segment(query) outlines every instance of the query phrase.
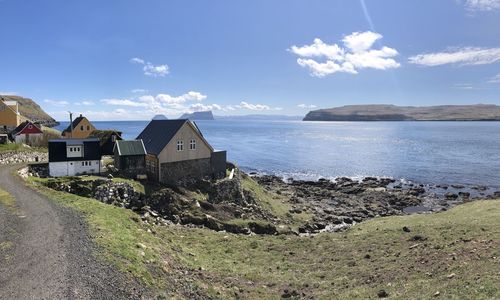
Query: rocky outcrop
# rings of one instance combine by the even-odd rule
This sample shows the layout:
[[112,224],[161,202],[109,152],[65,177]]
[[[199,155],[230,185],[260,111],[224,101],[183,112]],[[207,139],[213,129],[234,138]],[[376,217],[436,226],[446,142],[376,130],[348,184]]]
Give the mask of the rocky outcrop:
[[129,183],[117,182],[109,181],[105,183],[96,187],[93,193],[93,198],[101,202],[121,207],[129,208],[133,206],[134,204],[138,204],[141,197],[134,189]]
[[3,152],[5,153],[0,153],[0,165],[17,164],[21,163],[38,162],[47,162],[48,160],[48,155],[47,153],[39,152]]

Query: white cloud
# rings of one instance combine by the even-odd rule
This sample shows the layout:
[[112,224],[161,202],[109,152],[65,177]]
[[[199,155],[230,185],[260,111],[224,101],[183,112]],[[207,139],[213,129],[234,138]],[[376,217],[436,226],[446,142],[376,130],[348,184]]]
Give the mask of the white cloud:
[[468,9],[474,11],[489,11],[500,10],[500,0],[465,0],[465,4]]
[[19,94],[16,92],[4,92],[0,91],[0,95],[7,96],[14,96]]
[[141,94],[149,92],[145,89],[132,89],[131,92],[135,94]]
[[166,94],[158,94],[155,99],[161,102],[169,104],[178,103],[183,103],[187,101],[201,101],[207,98],[207,96],[200,93],[199,92],[189,91],[189,92],[180,96],[174,97],[170,95]]
[[156,66],[149,63],[147,63],[143,68],[144,74],[148,76],[157,77],[163,77],[169,73],[169,69],[168,65],[164,64],[165,65],[158,65]]
[[488,48],[468,47],[463,48],[457,48],[443,52],[420,54],[409,58],[409,63],[427,66],[437,66],[449,64],[466,65],[479,65],[495,63],[495,62],[500,61],[500,48]]
[[220,105],[216,104],[205,105],[201,103],[198,103],[190,105],[189,110],[189,112],[210,111],[223,110],[223,109]]
[[500,73],[499,73],[488,80],[489,83],[500,83]]
[[244,109],[260,111],[263,110],[270,110],[270,108],[268,105],[258,104],[251,104],[244,101],[242,101],[239,106],[239,107]]
[[92,101],[85,100],[83,101],[74,103],[77,105],[80,106],[90,106],[96,104]]
[[314,105],[300,104],[298,105],[297,106],[297,107],[305,109],[307,108],[311,108],[312,109],[317,107],[318,106]]
[[458,83],[453,85],[453,88],[458,89],[467,90],[471,90],[475,88],[470,84],[464,83]]
[[146,76],[157,77],[163,77],[168,74],[169,74],[169,67],[167,64],[155,65],[153,63],[145,61],[146,60],[137,57],[130,59],[130,63],[143,65],[143,71]]
[[[297,63],[301,66],[309,69],[312,76],[321,77],[339,72],[357,74],[358,70],[368,68],[383,70],[400,67],[399,63],[393,59],[399,52],[395,49],[384,46],[380,49],[372,49],[376,41],[384,37],[380,34],[369,31],[364,32],[355,32],[350,35],[344,37],[342,40],[344,47],[334,44],[330,45],[325,43],[319,38],[314,39],[313,44],[299,47],[294,45],[288,50],[293,53],[299,56]],[[325,60],[318,62],[317,58]]]
[[55,100],[45,99],[44,102],[50,105],[57,106],[65,106],[69,105],[69,102],[64,100]]
[[136,58],[133,58],[129,61],[132,63],[141,64],[145,64],[145,61],[143,59],[135,57]]
[[135,107],[147,107],[147,104],[145,103],[134,101],[127,99],[103,99],[100,101],[108,105],[124,106]]

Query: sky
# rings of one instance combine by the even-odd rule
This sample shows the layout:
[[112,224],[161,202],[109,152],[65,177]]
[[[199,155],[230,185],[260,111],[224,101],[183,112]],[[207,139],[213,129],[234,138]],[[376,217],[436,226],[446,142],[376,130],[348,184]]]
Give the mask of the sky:
[[452,104],[500,103],[500,0],[244,0],[159,0],[137,1],[133,0],[81,1],[53,0],[0,0],[0,94],[15,94],[34,99],[46,111],[58,120],[68,119],[68,111],[84,114],[93,120],[147,120],[157,113],[176,118],[184,112],[211,110],[217,115],[270,114],[305,115],[309,110],[357,104],[389,104],[418,106]]

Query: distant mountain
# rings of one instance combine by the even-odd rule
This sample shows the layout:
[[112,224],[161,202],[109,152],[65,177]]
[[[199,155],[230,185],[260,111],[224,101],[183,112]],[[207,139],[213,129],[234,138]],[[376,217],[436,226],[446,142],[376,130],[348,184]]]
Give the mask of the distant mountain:
[[34,122],[37,122],[47,127],[53,127],[59,125],[59,123],[44,111],[33,99],[25,98],[20,96],[8,95],[0,95],[0,97],[7,101],[17,101],[19,106],[19,112],[24,119],[30,120]]
[[153,120],[166,120],[168,119],[165,115],[161,114],[157,114],[159,115],[155,115],[152,119]]
[[304,117],[303,121],[449,121],[500,120],[500,106],[483,104],[471,105],[449,105],[421,107],[376,104],[374,105],[356,105],[344,106],[335,108],[315,110],[310,112]]
[[232,120],[239,121],[237,120],[259,121],[259,120],[266,121],[264,120],[271,121],[293,121],[302,120],[302,116],[277,115],[275,115],[253,114],[251,115],[241,115],[219,116],[215,116],[216,121],[217,120]]
[[186,113],[182,115],[179,119],[202,120],[214,120],[214,115],[213,117],[212,111],[202,111],[200,112]]

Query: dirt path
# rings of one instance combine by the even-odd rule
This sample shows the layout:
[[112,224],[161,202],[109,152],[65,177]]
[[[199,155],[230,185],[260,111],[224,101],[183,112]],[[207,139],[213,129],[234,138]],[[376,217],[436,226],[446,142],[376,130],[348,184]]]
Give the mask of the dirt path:
[[102,262],[94,257],[95,249],[89,238],[84,221],[78,214],[71,210],[60,207],[52,203],[45,197],[24,185],[21,179],[12,174],[20,166],[0,166],[0,187],[14,197],[18,208],[16,212],[10,211],[0,203],[0,299],[129,299],[140,298],[143,291],[136,283],[131,281],[112,267]]

